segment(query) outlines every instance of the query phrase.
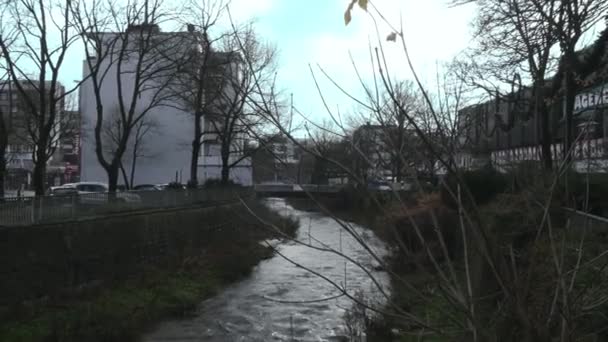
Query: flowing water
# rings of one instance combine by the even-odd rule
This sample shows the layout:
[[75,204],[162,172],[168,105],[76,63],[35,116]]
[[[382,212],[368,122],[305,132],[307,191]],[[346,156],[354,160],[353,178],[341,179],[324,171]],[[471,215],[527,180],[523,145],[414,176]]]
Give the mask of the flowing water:
[[[277,242],[276,247],[280,254],[262,262],[256,267],[249,278],[225,289],[222,293],[202,303],[193,317],[164,323],[143,339],[148,342],[175,341],[339,341],[347,339],[344,316],[345,310],[352,308],[353,302],[348,297],[340,296],[340,291],[327,281],[287,260],[291,260],[324,276],[341,286],[345,284],[348,294],[362,293],[366,301],[381,305],[384,297],[369,277],[361,268],[333,253],[320,251],[292,242]],[[297,217],[301,222],[296,239],[317,246],[327,245],[347,255],[368,269],[388,293],[388,276],[377,268],[378,264],[363,247],[331,218],[318,213],[295,210],[280,199],[270,199],[267,204],[284,214]],[[351,223],[355,230],[380,257],[386,254],[383,244],[369,231]]]

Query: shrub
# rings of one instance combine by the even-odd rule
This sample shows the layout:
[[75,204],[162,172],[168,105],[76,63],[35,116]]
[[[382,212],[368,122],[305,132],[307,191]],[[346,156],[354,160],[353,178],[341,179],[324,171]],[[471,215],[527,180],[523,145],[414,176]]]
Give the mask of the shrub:
[[[489,166],[482,169],[473,171],[466,171],[462,173],[461,189],[461,197],[465,205],[470,204],[468,199],[464,194],[465,187],[469,190],[476,204],[485,204],[491,200],[499,194],[506,192],[509,186],[509,181],[507,177]],[[459,183],[457,176],[454,174],[450,174],[441,188],[441,196],[443,203],[452,208],[457,208],[457,202],[450,193],[447,188],[455,194]]]
[[213,178],[215,179],[210,179],[206,180],[204,184],[204,188],[208,188],[227,187],[241,187],[242,185],[233,181],[234,180],[228,179],[227,183],[222,183],[221,179]]
[[[587,175],[574,172],[570,172],[561,178],[557,188],[556,194],[561,200],[562,204],[571,207],[578,209],[584,209],[586,201],[588,197],[588,210],[592,213],[603,215],[608,209],[608,176],[603,174],[591,174]],[[590,184],[587,190],[587,180]]]
[[167,185],[167,189],[174,190],[183,190],[184,188],[184,187],[181,183],[177,182],[172,182]]

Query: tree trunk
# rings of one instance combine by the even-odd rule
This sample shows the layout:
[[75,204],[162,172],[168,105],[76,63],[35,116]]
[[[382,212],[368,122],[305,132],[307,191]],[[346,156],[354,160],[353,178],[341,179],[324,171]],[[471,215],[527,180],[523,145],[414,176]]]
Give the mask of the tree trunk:
[[564,80],[563,78],[564,88],[564,96],[565,102],[564,107],[565,123],[564,130],[565,128],[564,137],[564,153],[563,158],[567,161],[572,160],[569,152],[574,142],[574,126],[573,114],[575,95],[574,72],[573,68],[574,66],[573,61],[574,53],[569,51],[565,54]]
[[123,178],[124,183],[125,181],[125,186],[129,189],[131,188],[131,184],[128,179],[126,171],[124,167],[121,162],[120,168],[119,168]]
[[223,163],[221,171],[221,183],[225,185],[229,183],[229,169],[226,164]]
[[33,184],[36,196],[40,196],[44,195],[45,191],[46,183],[46,162],[47,160],[46,155],[46,151],[38,145],[36,152],[36,161],[34,166],[33,175]]
[[551,144],[552,140],[549,122],[550,118],[549,109],[545,102],[544,91],[544,80],[542,80],[537,83],[537,92],[535,98],[535,106],[537,114],[540,119],[541,132],[540,133],[541,157],[543,169],[549,172],[552,168]]
[[133,157],[130,173],[130,176],[129,181],[127,184],[129,189],[132,189],[134,185],[134,181],[136,166],[137,157],[135,154]]
[[221,176],[221,183],[224,184],[228,184],[229,180],[229,173],[230,169],[229,162],[230,150],[230,146],[227,142],[222,142],[221,151],[221,159],[222,163]]
[[6,164],[5,149],[1,147],[0,148],[0,202],[4,200],[5,192],[4,193],[5,184]]
[[541,120],[541,156],[543,163],[543,168],[547,171],[552,170],[553,163],[551,151],[551,134],[549,124],[549,112],[547,106],[543,104],[541,108],[540,114]]
[[117,189],[117,185],[119,176],[119,171],[120,167],[118,162],[115,162],[110,165],[110,167],[107,171],[108,177],[108,191],[111,193],[116,193]]
[[399,154],[396,159],[395,172],[395,178],[396,182],[401,182],[402,178],[402,167],[401,152],[400,150]]
[[[136,136],[136,140],[133,148],[130,175],[129,183],[128,181],[127,185],[130,190],[134,185],[134,181],[136,166],[138,155],[138,153],[140,142],[141,137]],[[138,135],[139,133],[139,128],[138,130]]]
[[198,162],[200,153],[201,145],[200,139],[202,135],[201,128],[201,117],[200,113],[195,113],[194,132],[194,138],[192,142],[192,151],[190,169],[190,180],[189,182],[190,186],[195,187],[198,185]]
[[396,108],[399,114],[398,119],[398,131],[396,163],[395,168],[396,166],[396,170],[395,177],[397,182],[401,182],[402,178],[402,169],[403,167],[401,158],[403,157],[404,141],[404,137],[405,131],[404,133],[406,115],[400,108]]

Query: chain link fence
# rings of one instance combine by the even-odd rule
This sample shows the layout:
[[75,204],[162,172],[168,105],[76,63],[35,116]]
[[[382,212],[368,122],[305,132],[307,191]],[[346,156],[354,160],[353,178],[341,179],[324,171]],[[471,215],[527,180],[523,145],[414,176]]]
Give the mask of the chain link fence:
[[200,189],[149,191],[138,191],[118,192],[114,194],[106,193],[76,193],[59,195],[13,198],[6,198],[0,201],[0,226],[25,226],[34,224],[58,222],[86,217],[92,217],[118,213],[152,209],[175,208],[193,206],[209,207],[228,203],[236,201],[240,198],[253,196],[254,192],[249,189],[221,189]]

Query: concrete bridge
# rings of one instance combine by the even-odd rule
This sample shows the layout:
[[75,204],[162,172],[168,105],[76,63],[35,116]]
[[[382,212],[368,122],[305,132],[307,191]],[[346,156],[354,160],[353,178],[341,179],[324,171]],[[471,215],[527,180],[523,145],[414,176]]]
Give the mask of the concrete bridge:
[[303,184],[257,184],[253,186],[257,197],[308,197],[308,194],[315,196],[322,196],[331,197],[336,196],[342,187],[343,186],[329,185]]

